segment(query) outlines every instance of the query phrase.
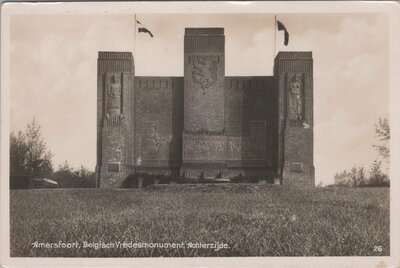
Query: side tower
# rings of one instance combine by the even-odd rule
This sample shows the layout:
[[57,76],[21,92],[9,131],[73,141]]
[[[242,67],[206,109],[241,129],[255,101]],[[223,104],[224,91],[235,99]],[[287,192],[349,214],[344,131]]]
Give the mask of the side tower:
[[203,177],[214,178],[221,176],[223,171],[226,170],[226,143],[224,114],[225,110],[224,105],[225,58],[224,50],[225,44],[224,28],[186,28],[184,40],[184,117],[182,153],[182,163],[181,174],[186,178],[191,178],[195,179]]
[[274,71],[275,83],[277,94],[277,102],[278,116],[277,124],[278,128],[277,145],[277,173],[281,180],[281,184],[285,185],[305,187],[311,187],[315,185],[313,157],[313,128],[314,124],[313,119],[313,61],[311,52],[279,52],[275,59]]
[[132,150],[133,146],[132,133],[132,98],[134,71],[133,58],[131,52],[99,52],[98,56],[97,93],[97,163],[96,168],[97,186],[102,188],[109,187],[121,187],[124,180],[132,170]]

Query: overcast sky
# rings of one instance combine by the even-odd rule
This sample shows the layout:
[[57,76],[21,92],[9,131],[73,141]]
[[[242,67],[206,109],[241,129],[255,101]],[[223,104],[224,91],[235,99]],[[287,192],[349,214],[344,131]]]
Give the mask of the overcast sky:
[[[10,25],[11,61],[10,83],[11,130],[23,130],[34,116],[42,127],[42,132],[50,150],[54,153],[55,168],[66,160],[74,167],[82,165],[94,170],[96,159],[96,113],[97,51],[134,51],[134,16],[125,14],[111,15],[12,15]],[[368,167],[378,156],[372,146],[375,142],[374,125],[380,117],[388,115],[388,30],[386,16],[374,14],[325,14],[321,15],[281,14],[277,17],[285,24],[290,34],[289,47],[283,47],[283,33],[278,31],[276,50],[299,51],[312,51],[314,60],[314,112],[315,116],[314,143],[314,162],[316,170],[316,182],[331,183],[335,172],[357,165]],[[146,34],[137,34],[135,57],[136,75],[183,76],[183,40],[185,27],[224,27],[226,39],[226,75],[272,75],[274,51],[274,15],[255,14],[249,15],[172,15],[154,15],[139,15],[138,19],[155,34],[153,39]]]

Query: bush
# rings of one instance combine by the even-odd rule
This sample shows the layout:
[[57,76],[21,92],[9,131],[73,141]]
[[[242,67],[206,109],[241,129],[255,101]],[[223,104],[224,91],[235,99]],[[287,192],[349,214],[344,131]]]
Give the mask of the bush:
[[369,186],[389,186],[388,180],[388,176],[382,172],[381,161],[375,160],[371,167],[369,177],[366,176],[365,171],[363,167],[354,167],[349,171],[344,170],[344,171],[340,173],[336,173],[334,177],[334,184],[338,186],[356,187]]
[[58,170],[54,173],[53,178],[55,180],[60,184],[60,188],[95,188],[95,173],[82,166],[81,166],[79,170],[75,170],[69,166],[68,162],[65,162],[63,166],[59,166]]
[[350,186],[354,187],[361,186],[365,185],[367,180],[365,176],[365,172],[363,167],[353,167],[349,172],[345,170],[344,171],[340,173],[336,173],[334,178],[335,182],[335,185],[342,186]]

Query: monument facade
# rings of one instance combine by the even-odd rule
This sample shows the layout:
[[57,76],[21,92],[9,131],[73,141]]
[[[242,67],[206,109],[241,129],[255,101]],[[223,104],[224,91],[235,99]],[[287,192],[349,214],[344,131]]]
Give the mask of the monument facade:
[[130,52],[99,52],[98,64],[97,101],[97,163],[96,170],[99,187],[121,187],[128,178],[133,176],[146,179],[192,181],[226,181],[238,179],[249,179],[284,185],[304,187],[314,186],[313,145],[313,62],[311,52],[279,52],[275,59],[273,76],[259,76],[231,77],[225,76],[225,37],[223,28],[186,28],[184,42],[184,77],[151,77],[135,76],[134,67],[134,60]]

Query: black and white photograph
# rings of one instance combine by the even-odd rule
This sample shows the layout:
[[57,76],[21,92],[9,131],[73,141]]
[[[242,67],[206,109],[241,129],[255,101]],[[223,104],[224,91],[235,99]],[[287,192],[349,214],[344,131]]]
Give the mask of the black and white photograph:
[[113,266],[166,265],[177,267],[183,263],[192,267],[342,267],[398,267],[399,219],[399,173],[394,163],[399,156],[399,54],[397,49],[400,9],[398,3],[312,3],[299,1],[291,5],[274,2],[228,2],[12,3],[2,4],[1,27],[1,184],[2,201],[1,242],[3,246],[0,264],[8,267],[71,266]]

